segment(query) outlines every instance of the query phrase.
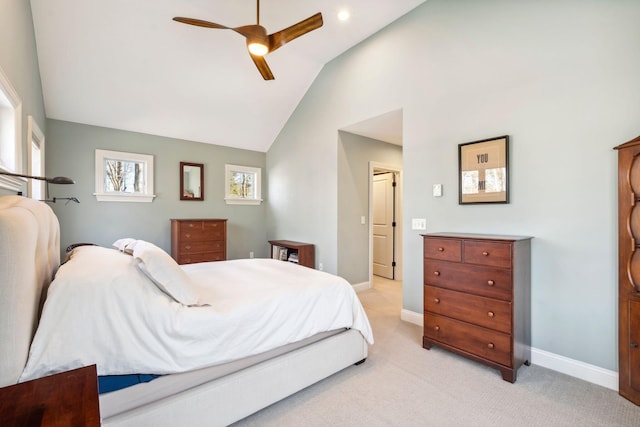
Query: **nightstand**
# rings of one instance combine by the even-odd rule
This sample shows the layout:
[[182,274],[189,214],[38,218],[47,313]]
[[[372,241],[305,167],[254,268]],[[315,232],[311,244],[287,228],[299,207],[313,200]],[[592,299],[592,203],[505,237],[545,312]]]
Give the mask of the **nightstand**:
[[100,426],[100,420],[96,366],[92,365],[5,387],[0,389],[0,425],[6,426],[81,427]]

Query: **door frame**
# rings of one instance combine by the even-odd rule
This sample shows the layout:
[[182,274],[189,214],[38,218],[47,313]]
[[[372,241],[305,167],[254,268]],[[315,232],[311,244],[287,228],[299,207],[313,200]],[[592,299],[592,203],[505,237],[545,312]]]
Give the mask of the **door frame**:
[[395,216],[396,225],[394,232],[394,244],[395,260],[396,264],[394,272],[395,280],[401,281],[403,277],[402,252],[402,182],[402,171],[401,167],[393,165],[371,161],[369,161],[369,173],[368,180],[369,186],[368,209],[368,248],[369,257],[368,261],[369,279],[370,287],[373,287],[373,205],[372,201],[373,189],[373,177],[375,171],[392,172],[397,174],[395,197]]

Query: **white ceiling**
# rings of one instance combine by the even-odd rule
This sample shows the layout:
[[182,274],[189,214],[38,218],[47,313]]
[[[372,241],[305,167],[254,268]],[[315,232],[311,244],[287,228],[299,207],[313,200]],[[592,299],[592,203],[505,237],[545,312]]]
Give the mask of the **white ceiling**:
[[[323,13],[324,25],[265,56],[276,80],[264,81],[247,53],[244,38],[233,31],[201,28],[175,22],[171,18],[179,16],[201,19],[232,27],[256,23],[256,0],[55,0],[31,0],[46,113],[49,118],[266,152],[322,68],[324,64],[419,5],[426,0],[261,0],[260,22],[271,34],[319,12]],[[366,130],[366,136],[378,138],[389,130],[375,131],[375,120]],[[347,8],[352,16],[348,22],[338,21],[337,14],[341,8]]]
[[402,123],[403,117],[402,110],[398,109],[342,128],[340,130],[398,145],[402,145]]

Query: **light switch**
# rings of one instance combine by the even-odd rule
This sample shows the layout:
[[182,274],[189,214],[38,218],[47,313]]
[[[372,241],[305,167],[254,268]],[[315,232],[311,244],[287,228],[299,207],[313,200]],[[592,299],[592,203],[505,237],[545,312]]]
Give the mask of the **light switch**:
[[365,225],[366,224],[366,220],[365,216],[361,216],[361,221],[360,219],[361,225]]
[[413,218],[412,221],[412,229],[415,230],[426,230],[426,219],[422,218]]
[[436,197],[442,197],[443,189],[443,188],[442,184],[434,184],[433,187],[433,196]]

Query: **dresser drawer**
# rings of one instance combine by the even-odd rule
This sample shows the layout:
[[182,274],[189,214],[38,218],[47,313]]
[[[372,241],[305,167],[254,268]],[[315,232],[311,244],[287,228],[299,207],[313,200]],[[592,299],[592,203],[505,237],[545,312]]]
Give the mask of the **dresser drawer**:
[[180,264],[186,264],[204,262],[217,261],[221,261],[225,260],[225,253],[222,251],[218,251],[214,252],[199,253],[187,254],[181,254],[178,256],[177,263]]
[[492,267],[488,267],[466,264],[460,264],[443,261],[424,259],[424,285],[431,285],[474,294],[508,301],[512,301],[512,278],[511,271]]
[[508,243],[503,243],[480,241],[471,241],[465,240],[463,248],[463,262],[472,264],[476,264],[510,269],[512,265],[511,258],[511,245]]
[[424,240],[424,257],[427,258],[460,262],[462,258],[462,246],[460,240],[450,239],[426,238]]
[[203,221],[197,220],[193,220],[195,221],[180,221],[179,224],[179,229],[181,232],[196,231],[201,231],[203,228]]
[[201,228],[197,230],[180,230],[179,238],[183,241],[187,242],[188,241],[194,242],[195,241],[221,241],[225,240],[225,233],[223,228],[215,229],[217,228],[211,228],[203,229]]
[[511,302],[503,301],[449,290],[431,286],[424,286],[424,310],[471,323],[506,333],[511,335],[512,329],[512,323]]
[[510,335],[505,334],[445,317],[430,313],[425,313],[424,318],[425,323],[424,328],[424,333],[425,337],[476,355],[500,364],[506,366],[512,365],[511,348],[511,339]]
[[181,254],[187,254],[207,252],[222,252],[224,249],[224,240],[217,240],[215,241],[191,241],[181,242],[179,245],[179,249]]

